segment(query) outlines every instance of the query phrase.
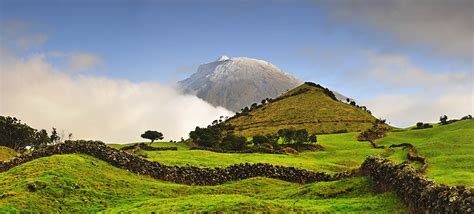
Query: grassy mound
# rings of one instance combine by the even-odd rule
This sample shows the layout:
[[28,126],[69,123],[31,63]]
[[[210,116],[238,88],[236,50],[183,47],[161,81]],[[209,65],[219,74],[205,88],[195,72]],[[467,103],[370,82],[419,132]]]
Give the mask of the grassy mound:
[[0,161],[3,161],[13,157],[17,155],[18,153],[14,150],[10,148],[2,146],[0,146]]
[[244,136],[253,136],[257,134],[268,134],[275,133],[280,129],[286,128],[307,129],[309,133],[330,133],[351,132],[363,130],[371,127],[375,119],[372,115],[356,107],[334,100],[323,92],[323,89],[305,84],[304,84],[282,95],[282,99],[267,104],[262,107],[251,110],[248,115],[233,118],[227,121],[236,127],[236,134]]
[[[425,173],[429,177],[434,178],[436,182],[445,184],[458,185],[474,186],[474,120],[465,120],[442,126],[436,126],[432,128],[417,130],[410,130],[399,132],[388,133],[387,137],[377,140],[376,143],[387,146],[393,144],[406,143],[410,143],[414,145],[419,154],[427,158],[429,163],[429,167]],[[399,148],[392,150],[387,158],[400,162],[407,160],[406,155],[408,149],[403,150]]]
[[[391,193],[376,194],[371,191],[370,183],[363,177],[342,180],[301,185],[265,178],[254,178],[225,184],[218,186],[189,186],[159,181],[116,168],[102,161],[86,155],[75,155],[58,155],[38,159],[19,166],[0,174],[0,212],[21,211],[30,211],[49,212],[53,210],[69,212],[126,211],[130,210],[143,212],[152,211],[168,212],[173,211],[215,211],[219,210],[230,211],[286,211],[290,210],[299,211],[366,211],[383,212],[401,210],[405,209],[399,200]],[[34,186],[33,190],[27,186]]]

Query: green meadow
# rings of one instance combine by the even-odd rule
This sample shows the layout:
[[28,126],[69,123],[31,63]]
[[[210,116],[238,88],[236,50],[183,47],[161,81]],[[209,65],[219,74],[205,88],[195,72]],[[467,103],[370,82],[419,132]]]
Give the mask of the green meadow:
[[[216,186],[190,186],[160,181],[131,173],[89,156],[80,154],[58,155],[38,159],[21,165],[0,174],[0,212],[21,211],[47,212],[51,210],[60,210],[66,212],[109,212],[132,211],[142,212],[223,211],[271,212],[286,211],[302,212],[306,211],[315,212],[334,211],[343,212],[407,212],[402,202],[392,192],[380,193],[374,191],[370,181],[365,177],[358,177],[330,182],[321,182],[303,185],[261,177],[232,182]],[[209,167],[223,167],[234,164],[262,162],[332,173],[358,168],[368,155],[378,154],[398,162],[406,161],[407,148],[373,149],[369,143],[356,141],[357,133],[318,135],[318,144],[325,146],[325,151],[309,152],[287,155],[265,154],[228,154],[199,150],[189,150],[188,146],[182,143],[156,142],[151,146],[178,146],[178,151],[138,151],[147,155],[147,159],[170,165]],[[392,144],[410,143],[415,146],[420,155],[427,157],[430,165],[426,175],[441,184],[474,186],[474,134],[474,121],[466,120],[422,130],[399,129],[376,141],[377,144],[388,146]],[[7,159],[17,154],[7,148],[0,148],[0,158]],[[33,184],[37,187],[35,191],[28,191],[27,184]],[[120,148],[126,145],[109,145],[115,148]]]

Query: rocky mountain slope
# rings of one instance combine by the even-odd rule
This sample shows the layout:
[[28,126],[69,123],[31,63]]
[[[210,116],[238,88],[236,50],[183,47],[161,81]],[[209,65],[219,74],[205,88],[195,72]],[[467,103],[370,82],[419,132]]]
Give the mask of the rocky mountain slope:
[[190,77],[178,83],[187,93],[194,93],[200,98],[216,106],[222,106],[230,110],[237,112],[246,106],[250,106],[252,103],[259,102],[263,99],[276,97],[287,91],[296,87],[303,82],[291,76],[272,64],[265,61],[251,58],[241,57],[236,57],[230,58],[226,56],[221,56],[216,61],[205,64],[199,66],[198,70]]

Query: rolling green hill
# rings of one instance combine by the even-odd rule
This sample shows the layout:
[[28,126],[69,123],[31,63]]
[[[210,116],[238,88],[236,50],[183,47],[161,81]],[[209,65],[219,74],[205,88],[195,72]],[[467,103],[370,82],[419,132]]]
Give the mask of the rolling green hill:
[[247,115],[243,115],[229,119],[227,123],[234,125],[236,134],[244,136],[253,136],[257,134],[267,134],[276,133],[279,129],[288,128],[307,129],[309,133],[329,133],[352,132],[364,130],[371,127],[376,118],[359,108],[333,99],[325,93],[323,89],[309,84],[304,84],[284,94],[279,98],[261,107],[252,109]]
[[[320,182],[303,185],[261,177],[232,182],[216,186],[189,186],[166,182],[135,174],[112,166],[98,159],[83,154],[68,154],[41,158],[21,165],[0,174],[0,212],[21,211],[47,212],[52,210],[68,212],[115,212],[126,211],[149,212],[153,211],[166,212],[199,211],[239,211],[244,212],[269,211],[276,212],[293,211],[302,212],[306,211],[317,212],[329,211],[354,212],[403,212],[407,209],[392,192],[380,193],[373,192],[372,183],[365,177],[357,177],[329,182]],[[327,151],[308,152],[292,155],[258,154],[228,154],[197,150],[190,150],[186,145],[166,142],[157,142],[152,146],[178,146],[178,151],[139,151],[150,159],[169,165],[208,167],[219,167],[248,162],[252,163],[263,162],[332,173],[357,168],[368,155],[379,154],[400,162],[406,160],[407,149],[397,148],[374,149],[366,142],[356,142],[357,133],[319,135],[318,143],[325,147]],[[404,142],[413,144],[420,154],[428,158],[430,165],[426,173],[438,183],[473,186],[474,175],[473,146],[474,121],[469,120],[423,130],[401,130],[389,133],[387,137],[380,139],[375,143],[387,146]],[[110,145],[118,149],[124,145]]]
[[[416,130],[410,130],[399,132],[390,132],[386,137],[376,141],[377,144],[388,146],[392,144],[406,143],[410,143],[414,145],[419,154],[427,158],[429,163],[429,167],[425,173],[428,177],[433,178],[439,183],[454,185],[459,185],[474,186],[474,120],[464,120],[445,125],[426,129]],[[388,158],[400,162],[407,160],[406,155],[408,149],[395,148]]]
[[[164,212],[201,211],[238,211],[242,212],[269,211],[311,211],[315,212],[332,211],[352,211],[391,212],[405,210],[404,206],[393,193],[373,193],[369,181],[364,177],[353,178],[330,182],[322,182],[304,185],[296,184],[268,178],[255,178],[238,181],[216,186],[189,186],[165,182],[134,174],[124,170],[116,168],[98,159],[85,155],[72,154],[74,155],[56,155],[35,160],[16,167],[6,172],[0,173],[0,213],[21,211],[48,212],[54,210],[64,212],[111,212],[128,211],[149,212],[153,211]],[[34,185],[34,190],[27,187]]]

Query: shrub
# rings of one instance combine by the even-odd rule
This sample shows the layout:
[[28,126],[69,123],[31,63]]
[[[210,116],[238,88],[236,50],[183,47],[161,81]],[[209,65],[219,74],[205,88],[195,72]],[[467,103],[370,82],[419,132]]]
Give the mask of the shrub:
[[230,150],[234,150],[237,151],[242,150],[246,147],[248,143],[245,137],[241,137],[233,135],[228,135],[224,137],[222,141],[222,148]]
[[266,143],[270,143],[270,141],[266,136],[260,135],[255,135],[257,136],[253,136],[252,141],[255,145],[265,144]]

